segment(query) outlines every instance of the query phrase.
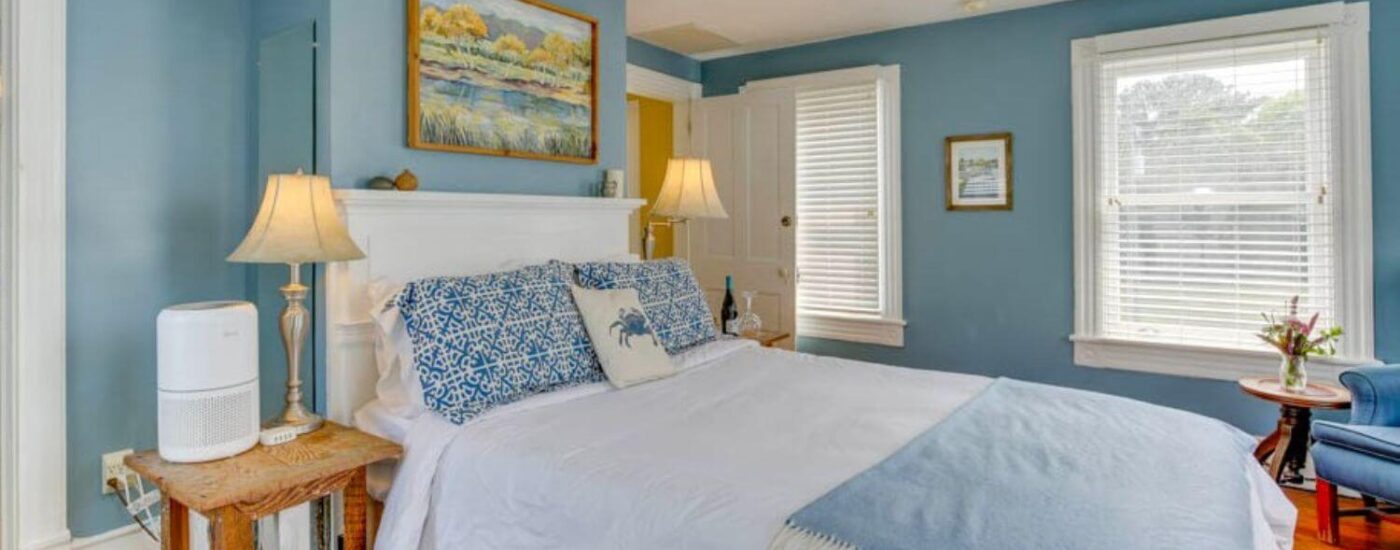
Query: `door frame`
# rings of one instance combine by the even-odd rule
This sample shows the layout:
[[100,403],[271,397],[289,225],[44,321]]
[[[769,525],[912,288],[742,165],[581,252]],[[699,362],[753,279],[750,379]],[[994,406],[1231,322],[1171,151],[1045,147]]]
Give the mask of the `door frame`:
[[[630,94],[666,101],[672,104],[673,120],[673,141],[672,154],[676,156],[686,156],[691,150],[691,122],[696,101],[702,97],[702,87],[700,83],[693,82],[630,63],[626,67],[626,92]],[[680,256],[683,249],[679,244],[680,232],[676,231],[672,234],[674,255]],[[629,188],[639,188],[640,181],[628,182]]]
[[690,125],[694,101],[702,97],[702,87],[700,83],[689,81],[650,69],[629,63],[626,67],[626,93],[666,101],[673,104],[673,154],[684,155],[690,151]]
[[0,547],[23,549],[66,547],[71,539],[67,524],[66,349],[66,201],[66,56],[67,2],[48,0],[0,0],[0,65],[4,86],[0,96],[0,213],[0,363],[0,461]]

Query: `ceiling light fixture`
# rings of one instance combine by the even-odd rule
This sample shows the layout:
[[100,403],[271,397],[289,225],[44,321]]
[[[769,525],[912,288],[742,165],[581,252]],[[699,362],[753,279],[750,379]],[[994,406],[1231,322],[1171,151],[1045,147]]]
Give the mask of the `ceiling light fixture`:
[[964,0],[962,3],[963,10],[968,13],[977,13],[986,10],[989,4],[988,0]]

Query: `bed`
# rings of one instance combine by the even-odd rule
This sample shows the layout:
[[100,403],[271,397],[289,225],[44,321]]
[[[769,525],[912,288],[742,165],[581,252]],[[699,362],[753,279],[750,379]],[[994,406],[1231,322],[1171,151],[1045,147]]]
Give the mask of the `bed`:
[[[680,375],[620,391],[600,382],[542,394],[494,409],[458,427],[431,413],[405,417],[377,400],[368,289],[370,281],[479,271],[514,260],[589,260],[627,253],[626,222],[637,201],[622,200],[387,193],[344,191],[338,193],[350,231],[368,254],[365,260],[333,265],[327,275],[329,414],[334,419],[404,442],[408,455],[392,472],[381,472],[377,492],[389,494],[377,541],[380,548],[847,548],[797,536],[788,528],[795,517],[873,471],[929,433],[945,433],[1001,381],[977,376],[894,367],[762,348],[742,340],[717,340],[673,357]],[[943,548],[987,547],[966,542],[1003,540],[1015,526],[1038,547],[1086,548],[1124,533],[1096,533],[1095,522],[1139,528],[1143,548],[1180,548],[1192,541],[1192,530],[1168,526],[1205,526],[1231,516],[1240,548],[1287,548],[1291,543],[1295,510],[1249,456],[1247,441],[1229,441],[1233,429],[1221,428],[1216,447],[1240,451],[1210,464],[1176,464],[1179,468],[1214,467],[1216,477],[1176,476],[1179,483],[1118,494],[1160,493],[1150,508],[1118,507],[1116,515],[1095,511],[1115,504],[1070,502],[1081,482],[1044,476],[1050,481],[999,479],[1001,469],[966,470],[985,477],[921,493],[927,501],[939,501],[940,531],[959,531]],[[1035,499],[1014,492],[1023,485],[1057,488],[1036,514],[1016,506]],[[1050,520],[1058,515],[1091,519],[1075,533]],[[1192,416],[1165,416],[1158,423],[1206,421]],[[1106,471],[1099,483],[1133,484]],[[1117,451],[1085,451],[1081,454],[1112,455]],[[1049,462],[1075,458],[1073,451]],[[1068,473],[1084,470],[1060,463]]]

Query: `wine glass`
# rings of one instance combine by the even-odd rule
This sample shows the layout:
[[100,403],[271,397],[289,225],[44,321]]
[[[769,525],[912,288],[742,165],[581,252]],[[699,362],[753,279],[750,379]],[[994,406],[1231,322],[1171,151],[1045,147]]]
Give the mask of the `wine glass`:
[[737,334],[744,337],[751,337],[756,335],[762,330],[762,322],[760,318],[753,310],[753,299],[758,293],[754,291],[746,291],[741,294],[745,301],[744,311],[737,321]]

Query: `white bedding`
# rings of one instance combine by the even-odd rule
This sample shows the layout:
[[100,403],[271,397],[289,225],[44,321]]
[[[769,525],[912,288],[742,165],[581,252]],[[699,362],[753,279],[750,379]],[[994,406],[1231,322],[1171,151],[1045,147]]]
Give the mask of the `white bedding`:
[[[598,383],[535,397],[495,410],[458,428],[428,413],[414,419],[403,440],[408,452],[396,475],[378,540],[379,548],[766,549],[788,516],[842,482],[879,462],[984,389],[990,378],[902,368],[760,348],[743,341],[721,341],[703,347],[681,358],[683,372],[675,377],[619,391]],[[1293,509],[1272,483],[1256,483],[1255,529],[1266,539],[1291,540]],[[1258,550],[1278,547],[1265,539]]]

